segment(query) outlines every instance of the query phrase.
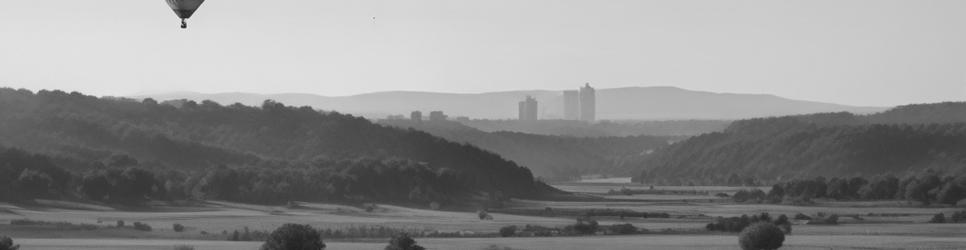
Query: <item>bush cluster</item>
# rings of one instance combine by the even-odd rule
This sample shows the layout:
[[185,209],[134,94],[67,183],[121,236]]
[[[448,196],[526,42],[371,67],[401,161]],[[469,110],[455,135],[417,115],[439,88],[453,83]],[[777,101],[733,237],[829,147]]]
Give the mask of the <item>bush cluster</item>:
[[740,232],[752,224],[763,222],[764,223],[769,223],[774,225],[781,229],[784,233],[789,234],[791,233],[791,223],[786,215],[782,214],[777,218],[773,219],[768,213],[761,213],[763,214],[750,216],[744,215],[736,217],[719,217],[713,222],[706,225],[706,229],[710,231],[735,232]]

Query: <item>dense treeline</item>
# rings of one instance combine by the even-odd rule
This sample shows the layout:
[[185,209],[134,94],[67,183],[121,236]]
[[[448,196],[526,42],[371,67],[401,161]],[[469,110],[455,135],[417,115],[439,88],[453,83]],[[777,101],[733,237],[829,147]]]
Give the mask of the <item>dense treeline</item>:
[[[188,101],[166,104],[149,99],[138,101],[126,99],[98,98],[77,93],[0,89],[0,146],[20,148],[33,153],[23,157],[45,158],[33,165],[17,163],[3,168],[11,173],[0,178],[21,179],[16,185],[42,185],[47,175],[60,194],[75,192],[91,199],[108,201],[127,200],[131,194],[111,193],[113,189],[147,190],[147,186],[125,186],[125,178],[134,178],[138,184],[144,176],[138,169],[151,173],[155,179],[152,195],[212,198],[251,202],[282,202],[288,199],[383,199],[420,201],[444,199],[459,194],[498,193],[511,196],[535,196],[554,191],[550,187],[535,181],[530,171],[496,155],[471,146],[449,142],[420,131],[396,129],[373,124],[364,119],[332,112],[320,112],[307,107],[289,107],[269,100],[257,108],[238,104],[226,106],[207,101],[200,103]],[[13,188],[0,191],[11,196]]]
[[64,199],[82,199],[113,204],[137,205],[148,200],[211,199],[264,204],[280,204],[294,200],[319,201],[368,201],[375,200],[427,205],[431,202],[446,203],[469,191],[459,183],[468,178],[448,169],[433,170],[424,164],[400,159],[377,160],[369,159],[341,160],[335,161],[319,160],[307,165],[264,167],[230,168],[223,166],[191,171],[185,171],[173,169],[154,171],[138,167],[136,161],[128,166],[116,167],[103,166],[81,173],[71,173],[52,164],[49,157],[29,153],[15,149],[0,150],[0,197],[3,202],[41,198]]
[[691,136],[712,132],[723,131],[732,121],[720,120],[659,120],[637,121],[602,121],[594,123],[589,123],[584,121],[566,120],[546,120],[530,121],[508,120],[466,120],[459,123],[487,132],[509,131],[532,134],[574,137],[621,137],[646,135],[655,136]]
[[919,202],[927,205],[937,203],[954,205],[958,202],[966,198],[966,175],[942,175],[932,171],[927,171],[918,175],[912,175],[901,178],[891,175],[882,175],[867,179],[863,177],[840,178],[836,177],[831,178],[819,177],[807,179],[797,179],[774,184],[767,194],[759,190],[740,192],[733,197],[736,201],[743,202],[798,203],[807,203],[816,198],[840,200],[906,200]]
[[670,141],[680,139],[676,137],[644,136],[606,137],[586,138],[563,136],[538,135],[513,132],[484,132],[452,121],[434,121],[416,122],[408,120],[383,120],[379,123],[404,128],[411,128],[427,132],[451,141],[467,143],[495,153],[531,169],[535,175],[548,180],[570,180],[585,175],[596,174],[625,176],[632,175],[635,170],[630,163],[639,161],[650,152],[668,145]]
[[797,178],[807,178],[822,175],[836,175],[840,176],[890,173],[901,175],[932,169],[958,174],[965,170],[966,162],[966,116],[966,103],[940,103],[940,104],[905,106],[878,114],[861,116],[844,113],[821,114],[745,120],[734,122],[726,131],[697,136],[658,151],[641,164],[645,169],[637,180],[651,182],[670,181],[673,185],[690,182],[701,184],[727,184],[731,175],[767,183],[775,180]]

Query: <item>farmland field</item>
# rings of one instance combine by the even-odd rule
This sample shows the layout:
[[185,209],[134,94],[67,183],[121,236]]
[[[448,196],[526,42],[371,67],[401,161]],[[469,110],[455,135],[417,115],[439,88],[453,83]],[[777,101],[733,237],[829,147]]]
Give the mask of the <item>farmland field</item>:
[[[176,245],[190,245],[198,249],[258,249],[259,242],[227,242],[228,232],[245,229],[269,231],[285,223],[309,224],[316,228],[335,229],[364,226],[380,226],[416,231],[456,232],[464,236],[457,238],[418,238],[418,243],[431,249],[737,249],[737,237],[732,233],[707,232],[704,227],[718,216],[736,216],[766,212],[775,215],[814,214],[821,213],[841,215],[840,225],[807,225],[797,222],[782,249],[966,249],[966,224],[928,224],[928,220],[937,212],[952,213],[963,208],[937,206],[923,207],[900,201],[856,202],[835,202],[821,201],[808,206],[733,203],[728,200],[705,196],[700,199],[681,199],[680,195],[646,194],[626,198],[606,196],[602,199],[587,202],[559,201],[513,200],[491,213],[493,220],[480,220],[475,211],[441,211],[381,204],[370,210],[346,205],[303,202],[294,207],[254,205],[213,201],[199,203],[192,206],[158,206],[130,211],[95,205],[64,202],[41,202],[37,205],[0,204],[0,233],[14,237],[26,249],[171,249]],[[668,213],[668,218],[626,218],[599,216],[594,218],[604,225],[629,223],[652,233],[632,236],[538,237],[503,238],[492,237],[499,228],[508,225],[538,225],[548,227],[563,227],[574,223],[574,216],[540,214],[548,208],[554,211],[577,211],[615,209],[652,213]],[[326,239],[329,249],[381,249],[386,238],[366,238],[353,241]],[[69,229],[46,226],[10,225],[11,221],[24,219],[34,221],[61,222],[94,225],[94,230]],[[603,183],[576,183],[561,186],[567,189],[583,188],[582,193],[599,195],[623,184]],[[714,192],[732,192],[739,189],[730,187],[655,187],[656,190],[696,190]],[[114,227],[118,221],[146,223],[155,229],[149,232]],[[183,232],[176,232],[171,228],[175,222],[188,228]]]

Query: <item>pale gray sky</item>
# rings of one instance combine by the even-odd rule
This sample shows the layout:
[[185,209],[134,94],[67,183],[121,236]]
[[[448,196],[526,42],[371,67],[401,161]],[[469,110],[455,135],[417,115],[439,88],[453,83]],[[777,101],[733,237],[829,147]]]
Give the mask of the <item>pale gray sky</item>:
[[180,30],[178,20],[163,0],[18,0],[0,4],[0,86],[77,90],[96,95],[125,95],[141,92],[184,90],[206,92],[236,91],[265,93],[300,92],[328,95],[344,95],[387,90],[411,90],[449,92],[477,92],[528,89],[565,89],[589,82],[601,87],[665,85],[718,92],[769,93],[791,98],[859,105],[886,105],[966,99],[966,0],[812,0],[792,1],[670,0],[658,1],[636,0],[459,0],[208,0],[189,22],[189,30]]

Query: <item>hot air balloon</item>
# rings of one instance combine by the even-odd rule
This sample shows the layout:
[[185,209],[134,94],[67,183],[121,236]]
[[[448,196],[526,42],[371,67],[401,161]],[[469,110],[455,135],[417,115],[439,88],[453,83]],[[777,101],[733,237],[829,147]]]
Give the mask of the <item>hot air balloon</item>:
[[190,18],[193,14],[200,6],[205,0],[165,0],[170,7],[178,16],[182,21],[181,29],[186,29],[187,27],[186,19]]

